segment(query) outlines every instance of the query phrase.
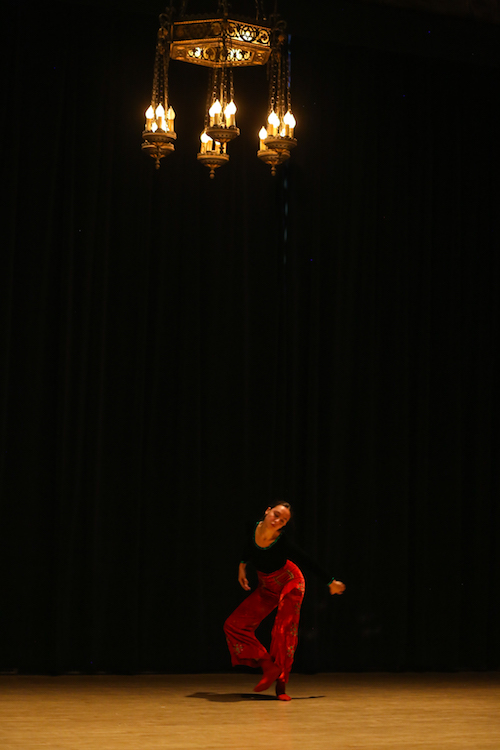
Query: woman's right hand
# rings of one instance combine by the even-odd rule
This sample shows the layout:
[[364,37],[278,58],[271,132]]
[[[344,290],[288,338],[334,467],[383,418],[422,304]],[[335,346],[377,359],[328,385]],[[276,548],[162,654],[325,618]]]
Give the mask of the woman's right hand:
[[246,576],[246,564],[240,563],[239,567],[238,576],[238,581],[242,588],[247,591],[251,590],[249,583]]

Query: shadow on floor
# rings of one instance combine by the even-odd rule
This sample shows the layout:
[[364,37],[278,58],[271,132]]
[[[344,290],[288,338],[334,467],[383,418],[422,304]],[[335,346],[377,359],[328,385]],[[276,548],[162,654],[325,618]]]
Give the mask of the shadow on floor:
[[[247,694],[243,693],[224,693],[202,692],[196,692],[186,697],[193,698],[203,699],[214,702],[230,702],[253,701],[277,701],[277,698],[273,695],[266,695],[251,693]],[[320,695],[314,696],[304,696],[293,698],[293,701],[324,698],[326,696]]]

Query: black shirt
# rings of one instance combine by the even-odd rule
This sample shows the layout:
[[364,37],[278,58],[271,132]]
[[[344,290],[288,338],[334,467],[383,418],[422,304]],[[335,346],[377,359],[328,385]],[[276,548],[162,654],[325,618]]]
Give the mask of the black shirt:
[[252,529],[248,535],[243,551],[242,562],[253,564],[257,571],[268,574],[280,569],[289,560],[317,575],[327,585],[333,580],[331,575],[320,565],[312,559],[290,540],[283,531],[273,543],[267,547],[259,547],[255,541],[255,525]]

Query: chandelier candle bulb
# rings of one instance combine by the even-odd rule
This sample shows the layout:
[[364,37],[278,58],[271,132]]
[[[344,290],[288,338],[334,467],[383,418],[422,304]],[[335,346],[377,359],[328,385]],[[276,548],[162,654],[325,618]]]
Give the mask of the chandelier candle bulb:
[[235,120],[236,106],[233,100],[226,107],[224,111],[226,122],[226,127],[235,127]]
[[151,130],[152,132],[156,132],[158,130],[158,126],[156,122],[154,122],[151,127]]
[[200,153],[202,154],[206,154],[207,152],[208,145],[211,140],[209,136],[204,132],[203,132],[200,137],[201,145]]
[[268,134],[268,133],[265,127],[262,127],[260,131],[259,132],[259,140],[260,138],[259,145],[259,150],[265,150],[267,147],[264,142]]
[[146,130],[151,131],[154,118],[154,110],[152,106],[150,105],[148,109],[147,109],[145,113],[146,121]]
[[219,100],[216,100],[214,107],[215,107],[215,125],[220,125],[221,121],[221,118],[222,106]]
[[273,110],[268,117],[268,135],[277,136],[278,132],[278,128],[280,124],[280,121],[278,116]]
[[296,122],[295,118],[290,110],[284,116],[285,131],[285,135],[289,137],[293,137]]
[[167,113],[167,126],[169,131],[174,132],[174,122],[176,114],[172,106],[169,106]]
[[210,125],[211,127],[220,125],[220,114],[222,110],[222,107],[219,100],[216,100],[212,105],[209,110],[210,120]]
[[159,130],[160,129],[164,129],[164,118],[165,112],[164,108],[161,103],[157,106],[155,114],[156,114],[156,122]]

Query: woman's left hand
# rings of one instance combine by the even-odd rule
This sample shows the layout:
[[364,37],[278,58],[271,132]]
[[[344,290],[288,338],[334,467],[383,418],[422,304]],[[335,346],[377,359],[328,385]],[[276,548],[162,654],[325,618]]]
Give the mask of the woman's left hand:
[[332,595],[337,594],[342,594],[345,590],[345,584],[340,581],[336,580],[333,580],[329,585],[330,594]]

